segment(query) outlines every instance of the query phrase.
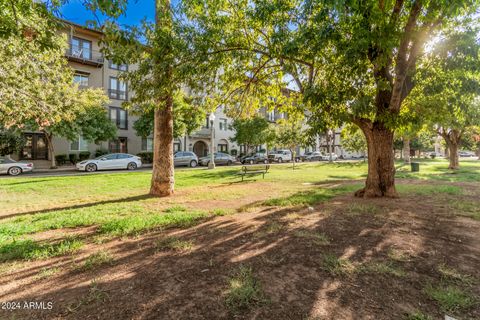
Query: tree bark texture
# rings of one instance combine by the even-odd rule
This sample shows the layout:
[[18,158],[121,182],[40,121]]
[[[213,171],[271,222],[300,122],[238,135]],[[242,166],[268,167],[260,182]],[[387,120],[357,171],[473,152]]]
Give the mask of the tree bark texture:
[[173,194],[174,190],[174,173],[173,150],[173,97],[168,97],[164,108],[155,110],[154,117],[154,137],[153,160],[153,168],[150,192],[151,195],[158,196],[168,196]]
[[[150,195],[163,197],[172,195],[174,191],[174,172],[173,149],[173,92],[171,88],[161,88],[163,92],[163,96],[159,97],[158,105],[154,112],[154,129],[153,168],[150,192]],[[171,32],[172,28],[172,16],[169,0],[155,0],[155,10],[156,32]],[[158,83],[165,83],[165,78],[169,81],[173,81],[173,66],[168,64],[156,70],[154,76]],[[163,63],[162,59],[169,56],[172,51],[171,43],[166,42],[154,58],[159,66]]]
[[459,168],[459,161],[458,150],[461,144],[461,139],[463,132],[459,130],[454,129],[450,130],[440,129],[439,133],[444,139],[446,143],[448,152],[449,165],[448,169],[455,170]]
[[365,187],[355,193],[355,196],[368,198],[377,197],[398,197],[395,187],[395,172],[393,148],[394,132],[386,127],[380,122],[363,122],[360,126],[367,140],[368,152],[368,174]]
[[53,169],[57,168],[57,164],[56,163],[54,145],[53,147],[52,139],[53,135],[48,133],[47,131],[43,131],[43,132],[45,135],[47,142],[48,147],[48,151],[51,163],[51,169]]

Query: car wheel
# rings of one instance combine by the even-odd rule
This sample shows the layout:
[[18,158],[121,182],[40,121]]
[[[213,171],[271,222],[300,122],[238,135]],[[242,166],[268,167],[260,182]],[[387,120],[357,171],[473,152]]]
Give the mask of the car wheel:
[[251,160],[250,159],[249,164],[253,165],[255,163],[253,162],[255,161]]
[[232,165],[232,161],[230,160],[228,160],[227,165],[228,166]]
[[194,168],[195,167],[197,166],[197,161],[193,160],[190,162],[190,167]]
[[265,159],[263,162],[264,164],[268,164],[268,160]]
[[281,159],[280,157],[278,160],[279,163],[282,163],[283,161],[282,157]]
[[97,166],[95,164],[91,163],[89,164],[87,164],[85,168],[85,171],[89,172],[93,172],[97,171]]
[[128,170],[136,170],[137,168],[137,164],[133,162],[132,162],[128,164],[127,167]]
[[9,167],[8,174],[12,176],[16,176],[22,173],[22,169],[19,167],[11,167],[10,169]]

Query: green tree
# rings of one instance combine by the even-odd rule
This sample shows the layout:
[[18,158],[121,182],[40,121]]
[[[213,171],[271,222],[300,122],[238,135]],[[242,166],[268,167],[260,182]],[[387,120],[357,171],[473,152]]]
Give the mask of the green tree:
[[[178,91],[174,96],[173,105],[173,134],[174,138],[178,138],[190,134],[199,128],[205,121],[206,114],[204,109],[200,108],[193,98],[185,96],[182,91]],[[135,121],[133,126],[139,136],[146,137],[150,136],[153,132],[154,116],[154,110],[147,110],[140,113],[139,119]]]
[[[55,167],[55,160],[53,146],[51,139],[54,134],[69,136],[84,134],[94,139],[101,138],[104,133],[100,131],[111,126],[111,122],[106,125],[92,123],[91,117],[96,116],[95,120],[106,119],[106,113],[104,107],[107,103],[108,99],[101,89],[80,89],[73,81],[73,71],[64,57],[66,46],[66,38],[57,34],[56,38],[52,36],[50,40],[54,45],[50,47],[42,47],[42,44],[36,41],[27,41],[14,35],[4,41],[0,41],[0,98],[0,123],[7,128],[38,130],[46,133],[52,166]],[[94,131],[95,126],[100,130]],[[87,115],[88,111],[93,113]],[[111,132],[107,130],[106,135]]]
[[16,130],[9,129],[5,130],[0,129],[0,156],[7,156],[19,152],[25,144],[25,140],[23,136]]
[[427,54],[425,61],[419,68],[416,80],[417,86],[411,96],[410,104],[416,106],[418,114],[423,114],[430,128],[443,137],[449,151],[449,169],[455,169],[459,168],[458,150],[462,143],[464,135],[469,128],[480,124],[480,101],[479,97],[480,87],[480,45],[478,41],[478,32],[465,26],[462,30],[455,30],[442,34],[442,39],[436,45],[432,51]]
[[365,156],[367,152],[367,142],[364,135],[359,128],[351,124],[344,127],[341,132],[341,140],[342,146],[346,151],[360,153]]
[[292,155],[292,168],[295,169],[295,163],[296,151],[298,147],[304,147],[311,144],[308,133],[304,127],[303,117],[296,116],[291,113],[288,118],[279,120],[277,125],[276,136],[276,143],[282,147],[289,149]]
[[234,131],[234,135],[231,139],[232,142],[235,142],[239,145],[244,145],[246,154],[250,153],[254,147],[264,144],[266,144],[271,141],[272,130],[270,125],[268,121],[263,117],[258,115],[251,118],[241,119],[236,119],[232,122],[231,127]]
[[326,123],[330,122],[338,126],[345,122],[354,123],[364,132],[368,146],[368,174],[365,187],[357,192],[357,196],[373,197],[382,196],[396,197],[393,149],[394,131],[402,115],[404,100],[414,87],[413,78],[426,41],[433,32],[468,11],[473,12],[478,8],[478,1],[450,1],[446,2],[413,0],[361,1],[314,1],[294,0],[276,1],[264,0],[252,1],[234,0],[226,1],[184,0],[185,16],[191,20],[197,34],[192,39],[204,64],[222,64],[222,72],[216,78],[215,88],[219,91],[218,100],[245,109],[254,109],[273,98],[282,100],[282,90],[289,84],[296,86],[299,94],[303,97],[312,128],[324,129]]

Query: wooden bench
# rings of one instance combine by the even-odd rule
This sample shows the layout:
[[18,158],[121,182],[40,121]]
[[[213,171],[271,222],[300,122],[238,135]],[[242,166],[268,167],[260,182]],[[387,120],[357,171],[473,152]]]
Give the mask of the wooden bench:
[[248,175],[259,175],[261,174],[264,180],[264,178],[265,174],[269,172],[268,171],[270,167],[270,165],[252,165],[250,166],[243,166],[241,170],[238,174],[241,175],[243,181],[245,176]]

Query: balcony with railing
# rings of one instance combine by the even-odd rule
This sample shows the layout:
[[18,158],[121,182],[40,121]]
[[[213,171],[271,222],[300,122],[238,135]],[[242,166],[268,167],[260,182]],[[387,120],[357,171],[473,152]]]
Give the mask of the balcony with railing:
[[66,50],[65,56],[71,61],[85,64],[97,67],[103,66],[104,62],[104,58],[103,53],[94,50],[90,50],[82,48],[76,47],[71,47]]

